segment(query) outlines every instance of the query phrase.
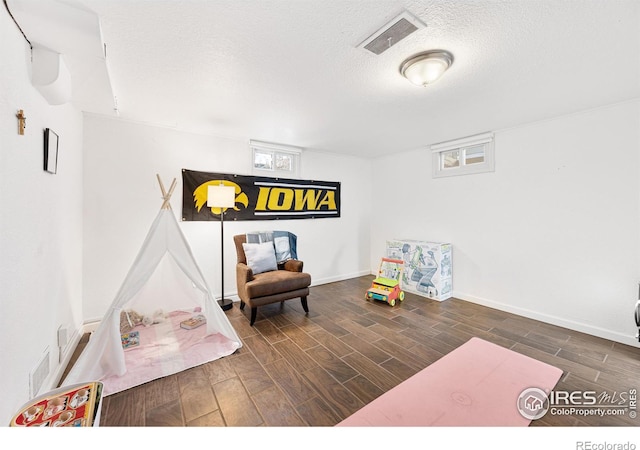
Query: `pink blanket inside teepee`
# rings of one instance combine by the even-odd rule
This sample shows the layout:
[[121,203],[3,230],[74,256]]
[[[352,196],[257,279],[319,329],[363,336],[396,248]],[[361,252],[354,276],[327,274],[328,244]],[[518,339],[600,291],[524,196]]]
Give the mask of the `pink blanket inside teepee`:
[[139,331],[140,345],[125,350],[125,357],[127,372],[121,376],[109,376],[102,380],[104,386],[103,395],[110,395],[153,380],[174,374],[193,367],[212,361],[231,354],[238,348],[237,344],[219,333],[206,335],[206,324],[190,330],[180,328],[180,322],[194,316],[191,312],[175,311],[170,313],[165,321],[147,327],[141,326],[135,327],[133,331]]

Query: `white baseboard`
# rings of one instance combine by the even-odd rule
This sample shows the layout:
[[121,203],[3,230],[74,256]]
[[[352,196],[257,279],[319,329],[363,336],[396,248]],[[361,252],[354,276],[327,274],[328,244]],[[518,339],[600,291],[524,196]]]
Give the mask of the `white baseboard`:
[[[312,280],[312,284],[309,286],[312,287],[335,282],[342,281],[367,275],[372,275],[372,272],[369,270],[364,270],[362,271],[356,272],[349,274],[336,276],[332,277],[328,277],[316,280]],[[225,292],[225,298],[229,299],[235,302],[239,302],[240,300],[236,292]]]
[[635,337],[605,329],[543,313],[498,302],[455,291],[453,297],[459,299],[521,316],[576,331],[631,346],[640,348],[640,344]]
[[[62,380],[62,377],[67,366],[68,366],[81,338],[84,334],[82,328],[79,330],[75,330],[68,342],[64,350],[62,361],[58,364],[53,376],[47,386],[46,392],[47,391],[55,389]],[[40,392],[43,392],[42,387]]]
[[[635,336],[621,333],[547,314],[494,301],[454,290],[453,297],[470,302],[547,323],[627,345],[640,348],[640,343]],[[84,323],[79,332],[74,334],[72,341],[67,348],[72,350],[68,351],[57,379],[61,376],[81,337],[86,333],[95,331],[99,325],[101,319],[94,319]],[[354,273],[324,278],[312,281],[311,287],[350,279],[368,275],[376,275],[376,271],[362,270]],[[240,302],[237,292],[225,293],[225,297],[235,302]]]
[[82,327],[82,331],[81,335],[83,335],[87,333],[91,333],[95,331],[98,327],[100,324],[101,320],[94,320],[89,322],[85,322]]
[[[310,287],[323,285],[324,284],[334,283],[338,281],[350,280],[352,278],[356,278],[361,277],[365,275],[373,275],[370,270],[362,270],[362,271],[349,274],[345,275],[341,275],[333,277],[320,278],[319,280],[311,280],[311,285]],[[223,297],[238,303],[240,299],[237,292],[226,292]]]
[[[453,297],[462,300],[492,308],[569,329],[634,347],[640,348],[640,344],[634,336],[628,335],[551,315],[486,299],[462,292],[454,291]],[[100,324],[101,319],[94,319],[84,323],[79,330],[75,331],[66,347],[63,359],[56,369],[55,374],[44,384],[49,385],[48,389],[44,385],[42,389],[48,390],[56,388],[81,339],[85,334],[94,332]],[[367,275],[376,275],[370,269],[349,274],[313,280],[311,287],[356,278]],[[235,302],[240,302],[236,292],[225,294],[225,298],[229,298]]]
[[328,277],[317,280],[312,280],[311,287],[341,281],[372,274],[370,270],[363,270],[361,271],[355,272],[348,274],[331,277]]

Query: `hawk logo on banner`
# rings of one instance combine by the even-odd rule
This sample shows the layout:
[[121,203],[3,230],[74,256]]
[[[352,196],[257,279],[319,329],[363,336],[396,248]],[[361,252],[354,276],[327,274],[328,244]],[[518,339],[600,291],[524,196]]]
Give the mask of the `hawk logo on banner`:
[[207,207],[208,186],[221,184],[235,188],[235,206],[225,210],[225,220],[259,220],[340,217],[340,183],[305,180],[288,179],[200,172],[183,169],[183,198],[182,221],[203,221],[218,220],[222,209]]
[[[238,203],[246,208],[248,207],[248,198],[239,185],[230,181],[222,180],[213,180],[202,184],[193,191],[193,199],[197,212],[200,213],[202,207],[207,205],[208,195],[208,186],[212,185],[215,186],[222,185],[234,187],[236,196],[235,199],[236,206],[234,206],[234,210],[239,211]],[[215,215],[220,215],[222,208],[217,207],[213,207],[209,209]]]

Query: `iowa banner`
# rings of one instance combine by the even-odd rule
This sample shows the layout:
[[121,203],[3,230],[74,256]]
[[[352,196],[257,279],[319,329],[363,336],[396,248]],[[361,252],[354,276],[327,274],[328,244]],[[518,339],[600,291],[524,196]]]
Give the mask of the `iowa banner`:
[[235,207],[227,209],[224,217],[225,221],[234,220],[310,219],[317,218],[340,217],[340,182],[334,182],[275,178],[203,172],[182,169],[183,191],[182,221],[203,221],[220,220],[220,208],[207,207],[208,186],[222,184],[235,187]]

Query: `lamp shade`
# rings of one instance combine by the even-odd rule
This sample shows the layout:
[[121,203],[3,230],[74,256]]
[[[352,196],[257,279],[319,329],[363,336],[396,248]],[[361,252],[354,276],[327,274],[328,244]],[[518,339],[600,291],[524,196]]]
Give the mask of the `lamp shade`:
[[446,51],[438,50],[424,52],[413,56],[403,62],[400,68],[401,74],[414,84],[420,86],[425,86],[434,82],[439,79],[446,70],[450,67],[453,62],[453,55]]
[[235,206],[235,188],[232,186],[227,186],[223,184],[218,185],[212,185],[208,186],[207,206],[210,207],[227,208],[231,208]]

